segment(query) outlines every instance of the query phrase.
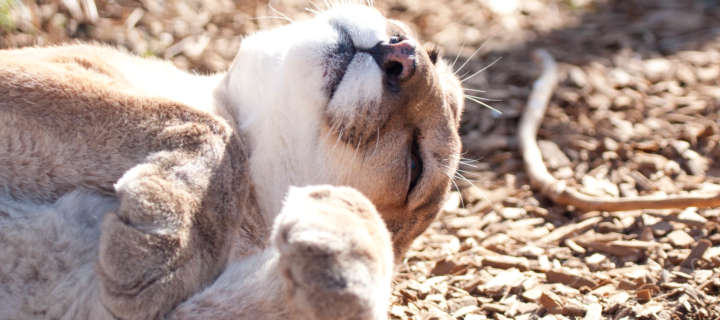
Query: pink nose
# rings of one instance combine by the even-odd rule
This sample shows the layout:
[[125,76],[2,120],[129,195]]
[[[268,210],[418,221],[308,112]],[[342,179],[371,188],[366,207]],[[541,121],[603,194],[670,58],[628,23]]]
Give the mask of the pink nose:
[[396,80],[400,82],[408,80],[414,75],[416,67],[416,60],[415,55],[416,53],[417,41],[407,36],[393,39],[390,43],[384,42],[378,44],[369,50],[365,51],[371,54],[376,62],[386,75],[392,80]]

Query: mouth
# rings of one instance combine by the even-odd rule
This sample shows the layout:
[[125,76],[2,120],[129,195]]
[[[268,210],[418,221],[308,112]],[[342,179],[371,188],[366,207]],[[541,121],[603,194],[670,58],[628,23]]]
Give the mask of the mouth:
[[350,36],[342,27],[336,26],[335,28],[337,31],[339,40],[328,48],[325,61],[326,65],[325,74],[326,83],[324,90],[331,101],[334,95],[357,51],[353,42]]

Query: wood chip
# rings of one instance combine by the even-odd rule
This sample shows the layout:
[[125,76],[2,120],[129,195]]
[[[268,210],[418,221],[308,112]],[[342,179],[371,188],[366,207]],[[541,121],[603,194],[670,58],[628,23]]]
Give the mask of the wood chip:
[[637,292],[638,301],[642,303],[646,303],[652,300],[652,291],[649,289],[645,289]]
[[695,240],[685,232],[682,230],[676,230],[667,235],[668,240],[671,244],[676,247],[683,247],[681,248],[687,247],[696,242]]
[[516,257],[497,255],[499,256],[489,256],[483,258],[483,265],[503,269],[507,269],[516,268],[521,271],[526,271],[530,270],[529,265],[528,259],[524,257]]
[[617,310],[619,306],[623,305],[629,298],[629,294],[625,292],[619,292],[610,297],[607,301],[606,308],[606,312],[609,313],[614,313],[616,309]]
[[548,168],[556,169],[567,166],[571,163],[569,159],[565,154],[559,147],[558,145],[551,141],[543,140],[538,141],[538,146],[542,153],[544,159],[547,163]]
[[574,275],[562,269],[554,269],[546,272],[547,282],[550,283],[561,283],[577,289],[586,286],[592,289],[597,287],[598,283],[594,281],[589,277],[585,276]]
[[639,250],[631,248],[613,246],[602,242],[594,241],[578,241],[578,244],[586,248],[592,249],[596,251],[610,254],[620,256],[639,256],[642,254]]
[[550,309],[555,308],[559,308],[563,305],[563,301],[554,293],[550,291],[546,291],[544,292],[543,292],[539,299],[540,304],[541,304],[546,308]]
[[568,225],[560,227],[554,230],[549,234],[545,236],[538,240],[538,242],[543,243],[550,243],[562,240],[566,238],[574,233],[581,234],[593,227],[596,224],[604,219],[601,217],[593,217],[595,218],[590,218],[578,223]]
[[587,307],[587,311],[583,319],[584,320],[601,320],[602,318],[602,312],[603,310],[601,305],[597,303],[592,303]]
[[573,252],[580,254],[585,254],[586,252],[586,250],[582,247],[580,246],[571,239],[570,240],[569,238],[564,240],[565,245],[569,247]]
[[463,307],[454,312],[451,316],[454,318],[456,318],[464,316],[467,314],[474,312],[479,309],[477,306],[466,306],[464,307]]
[[509,308],[506,306],[501,304],[491,303],[487,303],[482,305],[480,309],[486,311],[502,313],[503,313]]
[[511,286],[516,282],[525,276],[517,269],[512,269],[507,271],[502,272],[494,277],[491,281],[486,284],[482,286],[484,290],[495,291],[499,290],[505,287]]
[[587,309],[582,305],[575,303],[568,302],[563,306],[562,315],[566,316],[577,317],[584,317],[587,311]]
[[609,284],[602,286],[595,289],[591,291],[591,293],[597,296],[602,297],[607,296],[616,292],[617,291],[614,285],[612,284]]
[[609,243],[612,246],[629,248],[642,249],[646,249],[660,246],[661,244],[656,242],[646,241],[632,240],[628,241],[620,240],[616,240],[618,241],[613,241]]
[[649,211],[651,212],[646,212],[646,214],[666,220],[671,221],[673,221],[683,223],[689,226],[700,227],[704,227],[706,226],[706,222],[704,222],[692,219],[682,219],[677,216],[668,214],[666,214],[655,212]]
[[707,249],[711,247],[712,243],[706,239],[702,239],[697,243],[688,256],[679,266],[693,269],[693,263],[698,260],[701,259],[707,250]]
[[457,268],[459,264],[453,259],[448,257],[448,258],[442,260],[438,262],[431,272],[433,275],[437,276],[446,275],[450,273]]

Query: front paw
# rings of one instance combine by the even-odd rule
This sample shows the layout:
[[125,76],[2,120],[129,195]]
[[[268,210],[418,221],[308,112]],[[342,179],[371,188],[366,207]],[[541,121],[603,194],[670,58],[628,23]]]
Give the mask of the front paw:
[[389,233],[371,202],[355,189],[344,187],[318,186],[320,187],[292,188],[286,200],[282,214],[276,219],[273,240],[280,253],[280,270],[289,283],[291,297],[296,308],[309,319],[315,320],[330,319],[386,319],[393,263],[392,246]]
[[108,312],[121,319],[161,319],[205,281],[201,272],[208,268],[202,263],[203,258],[196,248],[197,241],[193,235],[193,226],[190,222],[191,215],[200,209],[194,204],[199,203],[190,194],[177,188],[156,174],[157,169],[151,165],[139,165],[127,173],[116,185],[120,206],[116,212],[108,212],[103,219],[99,247],[99,259],[96,266],[100,289],[100,298]]

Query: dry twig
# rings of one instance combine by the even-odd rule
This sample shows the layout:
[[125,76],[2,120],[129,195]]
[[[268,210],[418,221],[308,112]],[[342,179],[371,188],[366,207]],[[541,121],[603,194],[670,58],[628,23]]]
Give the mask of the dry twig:
[[542,74],[533,85],[532,91],[519,126],[518,140],[525,164],[533,185],[557,204],[564,205],[571,205],[578,209],[586,211],[624,211],[644,209],[658,209],[700,207],[720,207],[720,193],[706,194],[672,195],[660,197],[656,196],[645,196],[620,198],[596,197],[583,194],[572,187],[568,187],[564,181],[560,181],[551,175],[544,164],[541,152],[536,139],[537,132],[544,116],[549,101],[558,82],[557,65],[553,57],[546,50],[538,50],[535,54],[535,58],[541,62],[543,70]]

